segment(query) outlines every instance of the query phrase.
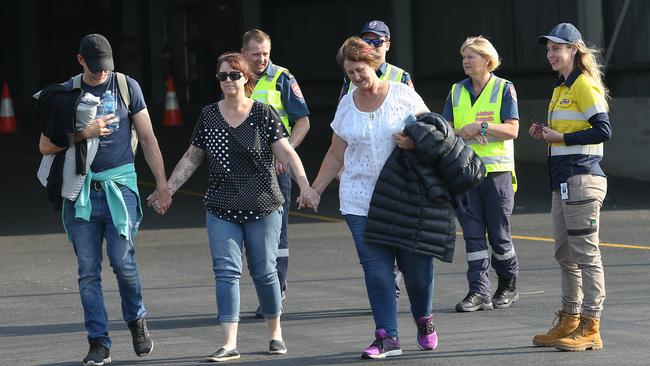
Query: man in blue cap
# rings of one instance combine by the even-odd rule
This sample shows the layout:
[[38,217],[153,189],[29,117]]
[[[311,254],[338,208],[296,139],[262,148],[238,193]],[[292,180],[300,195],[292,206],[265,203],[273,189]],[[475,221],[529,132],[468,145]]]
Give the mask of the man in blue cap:
[[[380,54],[382,63],[376,71],[379,78],[385,80],[404,83],[413,87],[413,85],[410,74],[404,70],[396,66],[386,62],[386,54],[390,48],[390,31],[387,25],[382,20],[371,20],[364,24],[359,35],[366,43],[373,46],[376,51]],[[355,89],[355,87],[346,76],[340,93],[339,100],[347,93]]]
[[[386,62],[386,54],[390,48],[390,31],[387,25],[382,20],[370,20],[364,24],[359,35],[365,42],[374,47],[381,57],[381,64],[376,71],[377,75],[380,79],[403,83],[413,87],[413,85],[410,74],[404,70],[396,66]],[[356,88],[352,82],[345,75],[343,85],[340,93],[339,100],[343,98],[347,93],[352,91]],[[395,283],[398,299],[400,295],[400,285],[402,274],[395,265]],[[339,179],[344,170],[340,170],[337,179]]]

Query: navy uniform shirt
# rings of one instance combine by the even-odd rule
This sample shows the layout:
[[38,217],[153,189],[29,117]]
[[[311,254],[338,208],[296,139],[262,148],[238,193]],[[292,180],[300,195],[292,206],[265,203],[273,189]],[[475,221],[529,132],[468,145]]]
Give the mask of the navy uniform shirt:
[[[293,75],[288,72],[283,72],[279,77],[276,84],[276,90],[280,91],[282,102],[289,119],[291,126],[298,119],[310,115],[310,114],[303,95],[297,82]],[[279,67],[270,62],[262,74],[258,75],[258,80],[264,74],[272,76],[276,73]]]
[[[506,82],[503,91],[502,101],[500,111],[500,117],[502,121],[509,119],[515,119],[519,120],[517,96],[514,86],[511,82]],[[447,121],[452,122],[453,120],[453,110],[451,98],[451,90],[445,103],[442,115]],[[481,94],[475,95],[471,80],[471,78],[466,78],[459,83],[469,91],[471,103],[474,104],[480,95]],[[492,73],[490,77],[495,77]]]
[[[90,93],[95,96],[101,98],[105,91],[111,90],[117,101],[116,106],[116,114],[119,118],[119,127],[112,134],[99,137],[99,145],[97,154],[92,163],[91,168],[92,172],[100,172],[135,161],[131,145],[131,122],[129,116],[129,110],[124,104],[123,99],[119,93],[117,78],[114,72],[109,72],[108,78],[106,82],[95,86],[91,86],[82,81],[81,88],[86,92]],[[131,78],[127,77],[127,83],[130,94],[131,111],[131,115],[134,115],[146,108],[146,104],[143,95],[142,91],[137,81]],[[64,87],[72,89],[72,78],[63,84]]]
[[[350,80],[344,75],[344,82],[340,93],[339,100],[348,93],[350,86]],[[408,85],[413,86],[412,79],[409,73],[405,71],[402,76],[401,82]],[[376,72],[377,76],[381,78],[385,74],[387,66],[387,62],[383,62],[379,68]]]

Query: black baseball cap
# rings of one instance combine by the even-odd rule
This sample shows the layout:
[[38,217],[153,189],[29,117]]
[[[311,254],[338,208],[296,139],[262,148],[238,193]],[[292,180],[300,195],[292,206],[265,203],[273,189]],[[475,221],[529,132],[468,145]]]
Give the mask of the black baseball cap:
[[390,32],[388,27],[383,21],[379,20],[371,20],[364,24],[363,28],[359,34],[359,37],[365,33],[373,33],[381,37],[386,36],[384,37],[390,38]]
[[544,36],[540,36],[537,40],[539,44],[546,44],[547,40],[552,41],[556,43],[563,43],[565,44],[574,43],[581,40],[582,38],[581,34],[575,26],[570,23],[561,23],[556,26],[550,31],[549,35]]
[[97,34],[88,34],[80,41],[79,53],[84,59],[91,72],[98,72],[106,70],[110,71],[114,70],[114,64],[112,54],[112,49],[108,40],[103,35]]

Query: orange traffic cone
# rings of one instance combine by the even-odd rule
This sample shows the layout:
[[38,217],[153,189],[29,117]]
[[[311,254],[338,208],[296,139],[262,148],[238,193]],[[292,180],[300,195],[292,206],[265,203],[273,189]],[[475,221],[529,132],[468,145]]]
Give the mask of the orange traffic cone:
[[0,133],[12,133],[16,132],[16,121],[13,109],[12,102],[7,82],[4,82],[3,85],[0,103]]
[[172,78],[169,74],[167,77],[166,98],[166,102],[163,121],[163,126],[178,126],[182,125],[182,119],[179,108],[174,85]]

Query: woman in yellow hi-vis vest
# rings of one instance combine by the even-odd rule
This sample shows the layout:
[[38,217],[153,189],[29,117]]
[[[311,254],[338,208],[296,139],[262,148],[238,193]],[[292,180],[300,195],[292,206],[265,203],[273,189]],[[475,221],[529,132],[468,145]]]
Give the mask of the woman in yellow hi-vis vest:
[[535,123],[528,130],[532,137],[546,141],[549,145],[549,161],[552,195],[552,212],[555,242],[555,256],[561,268],[562,298],[562,308],[557,314],[560,321],[545,334],[536,335],[533,339],[534,344],[540,346],[554,346],[559,349],[577,351],[603,348],[599,330],[599,321],[605,297],[604,273],[599,246],[599,214],[607,189],[607,181],[600,164],[603,154],[603,142],[609,140],[611,135],[611,126],[608,115],[607,90],[602,81],[602,72],[595,56],[596,51],[586,46],[579,31],[570,23],[562,23],[553,28],[548,36],[538,37],[538,42],[547,46],[547,58],[553,70],[560,74],[548,108],[548,126]]
[[[498,53],[492,44],[482,36],[468,38],[460,48],[463,68],[468,78],[453,85],[442,114],[453,126],[458,135],[478,154],[486,166],[488,175],[481,184],[464,195],[457,211],[457,215],[463,230],[467,253],[469,291],[463,300],[455,306],[457,312],[466,312],[510,307],[519,298],[516,286],[516,279],[519,267],[511,236],[510,219],[514,205],[514,196],[516,188],[513,141],[518,135],[519,121],[516,92],[512,83],[491,73],[500,65]],[[498,275],[498,288],[492,297],[488,274],[490,263]],[[488,248],[488,240],[492,249],[491,259]]]

